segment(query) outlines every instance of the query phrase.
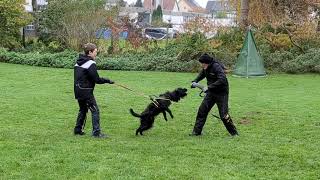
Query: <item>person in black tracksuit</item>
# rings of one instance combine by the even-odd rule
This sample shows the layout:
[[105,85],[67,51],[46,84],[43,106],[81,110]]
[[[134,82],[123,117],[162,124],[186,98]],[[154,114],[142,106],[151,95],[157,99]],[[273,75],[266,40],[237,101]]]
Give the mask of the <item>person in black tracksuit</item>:
[[80,54],[78,59],[74,67],[74,89],[75,97],[78,101],[79,107],[79,111],[74,130],[74,135],[84,135],[83,128],[84,130],[86,115],[89,109],[92,114],[92,125],[93,129],[92,136],[102,138],[107,136],[101,133],[100,124],[99,109],[97,104],[93,93],[95,84],[102,84],[107,83],[111,84],[115,83],[110,79],[104,78],[99,77],[97,70],[95,59],[97,54],[97,46],[91,43],[84,44],[84,50],[85,54]]
[[233,123],[228,111],[228,103],[229,87],[227,78],[224,72],[224,66],[219,62],[211,57],[207,54],[203,54],[199,59],[199,61],[202,65],[203,69],[196,78],[196,79],[192,81],[197,83],[206,77],[207,81],[208,88],[206,91],[206,95],[203,100],[198,110],[196,120],[193,131],[190,135],[195,136],[201,135],[202,130],[207,118],[209,112],[215,104],[217,104],[220,118],[224,124],[229,133],[233,136],[238,134],[237,130]]

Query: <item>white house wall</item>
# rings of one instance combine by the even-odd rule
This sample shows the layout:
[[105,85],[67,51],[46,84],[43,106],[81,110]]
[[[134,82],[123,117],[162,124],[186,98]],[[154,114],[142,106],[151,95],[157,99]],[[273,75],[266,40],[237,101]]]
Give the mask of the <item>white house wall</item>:
[[[25,0],[25,4],[24,7],[25,5],[25,10],[28,12],[33,12],[32,1],[33,0]],[[42,5],[43,6],[48,4],[47,0],[37,0],[37,5]]]
[[[172,25],[174,30],[176,30],[180,32],[183,32],[183,25],[186,21],[186,17],[182,16],[183,15],[178,15],[164,14],[163,17],[163,22],[169,23],[169,19]],[[222,18],[216,19],[212,18],[208,18],[211,23],[217,26],[222,26],[227,27],[234,26],[236,25],[235,20],[236,19],[226,18],[220,19]]]
[[170,23],[175,24],[181,24],[185,23],[183,21],[183,16],[179,16],[167,15],[163,15],[163,22],[168,23],[169,23],[170,20]]
[[26,11],[28,12],[32,12],[33,11],[32,4],[32,0],[28,0],[24,1],[27,3],[24,5]]

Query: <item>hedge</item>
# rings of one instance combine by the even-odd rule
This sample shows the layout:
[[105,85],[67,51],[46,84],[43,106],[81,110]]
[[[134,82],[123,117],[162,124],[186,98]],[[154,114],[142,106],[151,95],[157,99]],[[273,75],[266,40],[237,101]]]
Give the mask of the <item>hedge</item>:
[[[96,60],[98,69],[115,70],[123,70],[146,71],[161,71],[184,72],[188,72],[195,71],[195,67],[199,67],[197,61],[191,60],[187,62],[178,61],[176,57],[164,56],[155,56],[152,54],[144,54],[142,53],[133,55],[127,54],[119,56],[109,57],[98,57]],[[3,62],[17,64],[23,64],[35,66],[49,67],[60,68],[73,68],[76,58],[77,60],[78,53],[74,51],[66,51],[58,53],[40,53],[36,52],[28,53],[23,53],[8,51],[4,49],[0,49],[0,62]]]
[[[161,49],[156,52],[152,53],[123,54],[111,57],[97,57],[97,65],[98,69],[115,70],[153,71],[189,72],[194,72],[199,70],[199,65],[197,61],[192,59],[185,61],[178,60],[178,58],[173,56],[174,53],[163,52]],[[320,73],[320,49],[310,49],[304,54],[297,55],[288,51],[279,51],[271,53],[267,56],[265,54],[265,67],[269,70],[278,72],[295,73]],[[0,62],[38,66],[60,68],[73,68],[78,55],[78,53],[74,51],[66,51],[58,53],[40,53],[36,52],[22,53],[10,51],[0,48]]]

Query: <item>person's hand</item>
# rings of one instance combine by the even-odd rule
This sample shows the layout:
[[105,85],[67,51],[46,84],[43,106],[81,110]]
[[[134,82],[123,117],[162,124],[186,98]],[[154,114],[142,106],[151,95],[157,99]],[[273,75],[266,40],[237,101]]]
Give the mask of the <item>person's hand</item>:
[[204,87],[203,90],[204,93],[207,93],[208,91],[208,87]]
[[198,83],[194,81],[192,81],[191,85],[191,89],[192,88],[198,87],[197,86]]

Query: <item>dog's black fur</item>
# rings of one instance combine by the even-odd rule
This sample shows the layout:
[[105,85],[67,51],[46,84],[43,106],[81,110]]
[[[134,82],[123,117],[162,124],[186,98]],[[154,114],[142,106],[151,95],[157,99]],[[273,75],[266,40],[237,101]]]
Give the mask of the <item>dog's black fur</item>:
[[157,98],[155,103],[150,103],[144,111],[140,114],[135,113],[132,108],[131,110],[130,108],[130,112],[133,116],[141,118],[140,119],[140,127],[136,130],[136,134],[137,136],[139,132],[141,136],[142,134],[143,136],[143,131],[150,129],[154,123],[155,117],[161,113],[163,114],[165,120],[167,121],[166,111],[167,112],[168,112],[172,119],[173,117],[172,113],[169,107],[171,105],[171,101],[176,102],[180,101],[179,100],[187,95],[187,89],[183,88],[178,88],[174,90],[174,91],[165,93],[160,95],[158,99]]

